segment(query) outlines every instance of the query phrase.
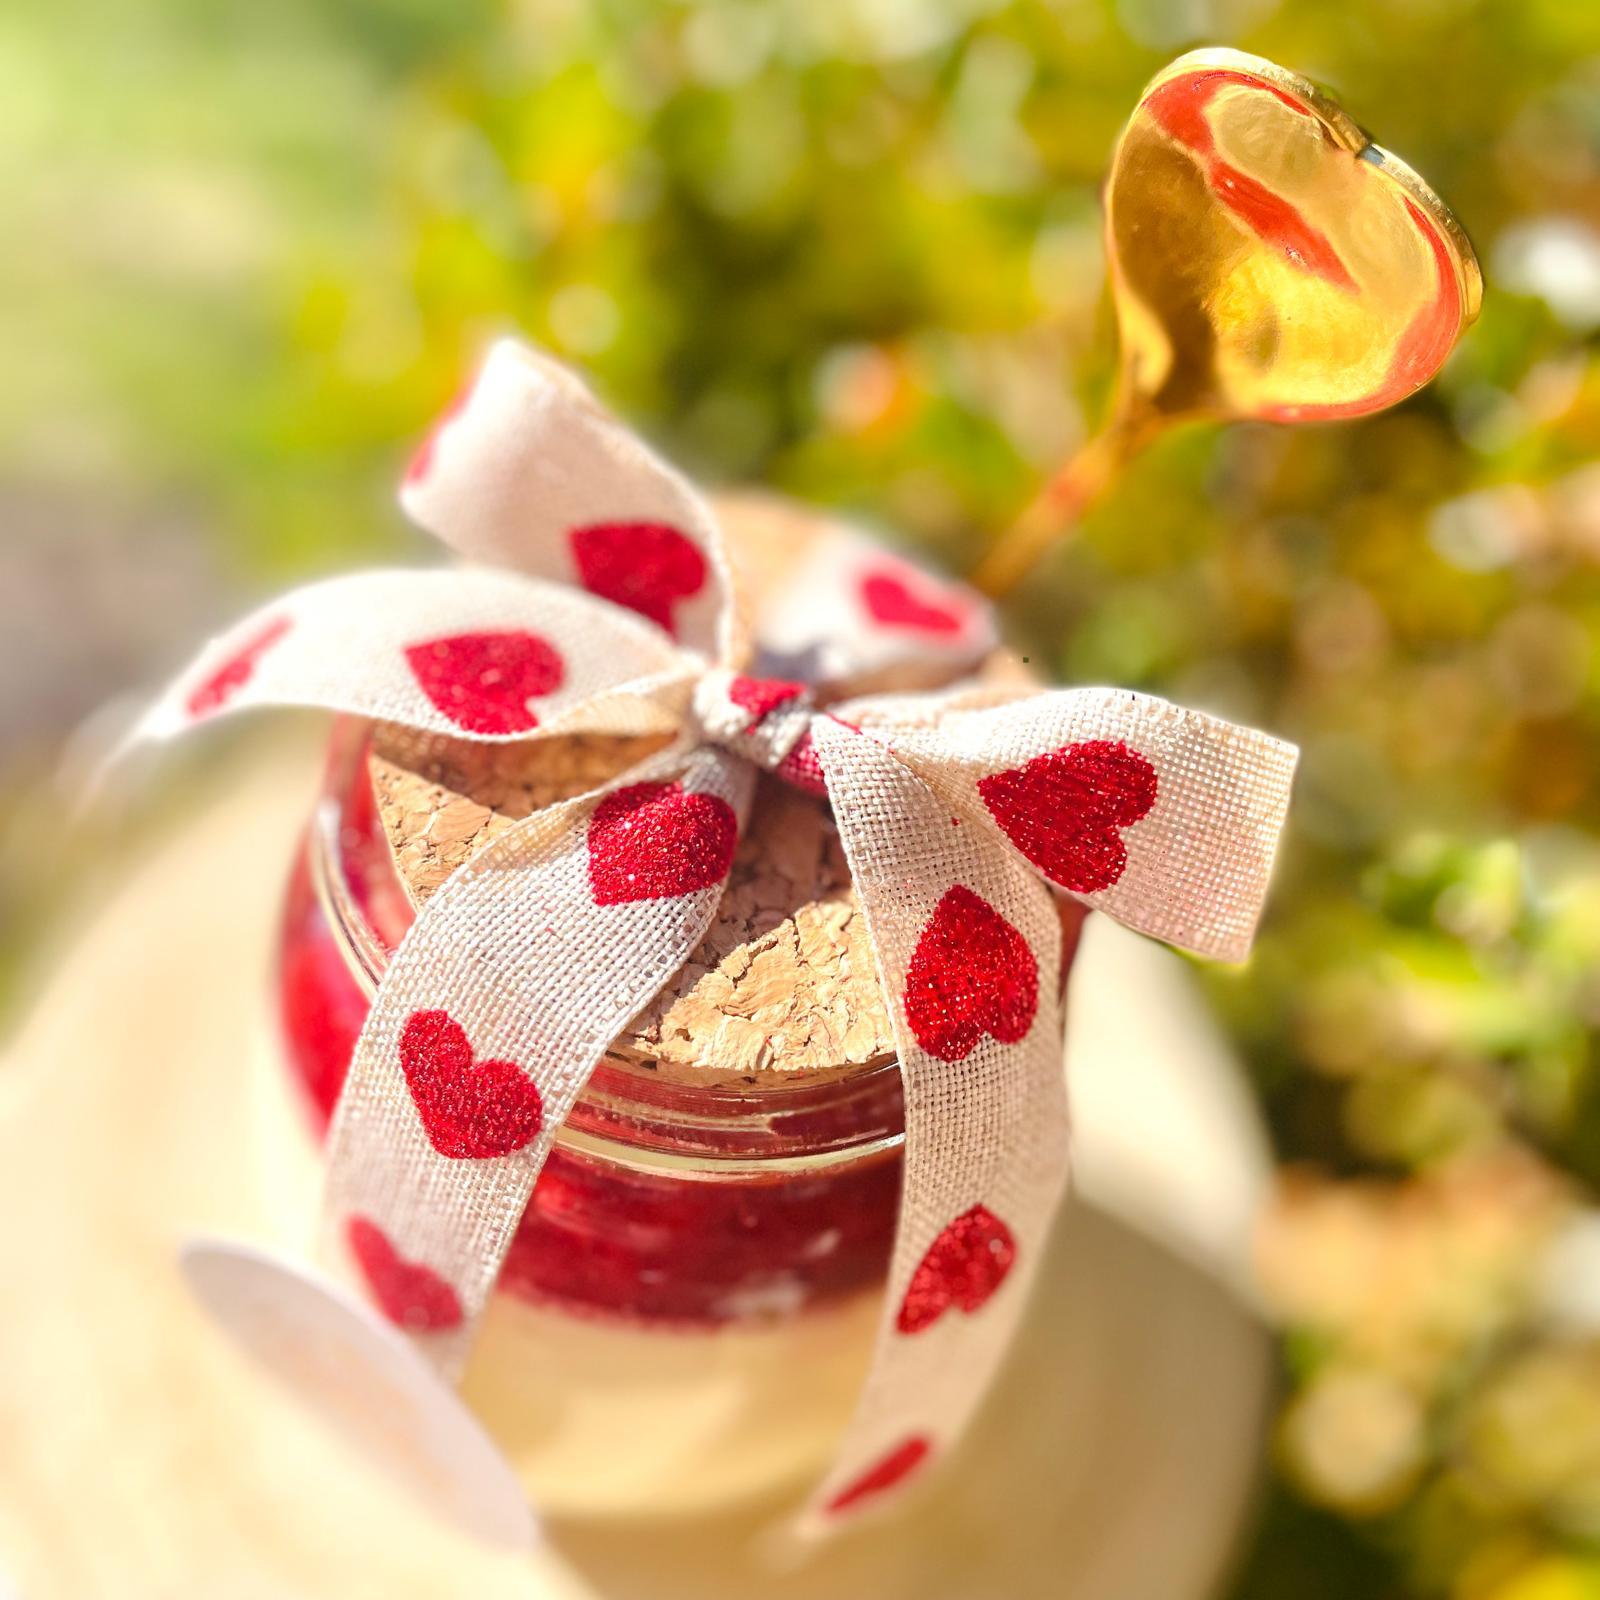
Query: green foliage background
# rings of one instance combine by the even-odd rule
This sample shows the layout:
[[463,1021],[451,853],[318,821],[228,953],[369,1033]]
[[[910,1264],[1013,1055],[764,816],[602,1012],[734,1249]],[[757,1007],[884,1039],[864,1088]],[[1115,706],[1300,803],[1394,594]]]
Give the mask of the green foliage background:
[[[0,12],[0,350],[0,487],[38,507],[57,545],[97,528],[133,568],[156,570],[159,528],[204,541],[202,599],[173,602],[116,661],[152,679],[183,656],[192,612],[220,621],[239,591],[414,548],[389,505],[397,463],[491,334],[514,326],[585,366],[608,398],[698,471],[842,505],[958,570],[1098,416],[1113,366],[1095,194],[1119,125],[1154,69],[1196,43],[1236,43],[1314,76],[1442,190],[1479,243],[1491,282],[1484,316],[1434,388],[1391,414],[1347,427],[1188,429],[1150,455],[1013,605],[1012,629],[1059,677],[1144,687],[1272,727],[1305,747],[1293,834],[1261,950],[1250,968],[1206,980],[1249,1060],[1287,1171],[1263,1247],[1263,1282],[1285,1328],[1286,1386],[1275,1487],[1239,1597],[1423,1595],[1549,1600],[1600,1594],[1600,1344],[1550,1315],[1549,1248],[1582,1220],[1600,1174],[1600,797],[1600,468],[1600,238],[1600,6],[1565,0],[733,0],[699,4],[609,0],[57,0]],[[10,947],[57,892],[22,845],[22,798],[0,848]],[[24,724],[0,758],[18,797],[60,734]],[[75,713],[116,684],[90,677]]]

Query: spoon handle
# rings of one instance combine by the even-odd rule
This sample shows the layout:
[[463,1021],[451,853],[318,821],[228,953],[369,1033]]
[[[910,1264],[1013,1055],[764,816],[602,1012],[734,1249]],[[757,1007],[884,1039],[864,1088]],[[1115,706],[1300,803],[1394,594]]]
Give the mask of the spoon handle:
[[1071,535],[1083,513],[1105,493],[1129,462],[1166,424],[1166,419],[1151,410],[1123,401],[1105,426],[1070,457],[991,546],[966,581],[993,600],[1005,597],[1024,579],[1047,548]]

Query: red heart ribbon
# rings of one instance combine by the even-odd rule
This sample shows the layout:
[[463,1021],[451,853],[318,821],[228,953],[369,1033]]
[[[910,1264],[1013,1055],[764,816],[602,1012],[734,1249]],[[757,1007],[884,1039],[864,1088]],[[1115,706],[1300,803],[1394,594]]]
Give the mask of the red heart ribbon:
[[444,571],[363,573],[287,594],[216,641],[149,712],[139,732],[162,738],[251,705],[312,705],[484,742],[579,731],[676,734],[667,748],[600,790],[539,811],[496,837],[433,895],[385,971],[350,1067],[329,1142],[324,1218],[327,1248],[448,1377],[458,1374],[552,1139],[611,1041],[691,956],[715,913],[758,769],[827,789],[867,920],[906,1085],[905,1184],[884,1317],[857,1415],[797,1526],[813,1536],[890,1499],[957,1440],[1005,1353],[1067,1174],[1068,1129],[1056,988],[1060,936],[1051,883],[1137,929],[1213,957],[1243,958],[1267,887],[1295,757],[1283,742],[1145,696],[1107,689],[1002,692],[966,684],[938,694],[875,696],[817,708],[815,686],[906,661],[973,667],[994,643],[993,623],[981,599],[845,531],[820,543],[757,625],[765,677],[750,677],[729,566],[712,512],[695,490],[599,408],[571,373],[506,343],[434,434],[401,493],[410,514],[475,565]]

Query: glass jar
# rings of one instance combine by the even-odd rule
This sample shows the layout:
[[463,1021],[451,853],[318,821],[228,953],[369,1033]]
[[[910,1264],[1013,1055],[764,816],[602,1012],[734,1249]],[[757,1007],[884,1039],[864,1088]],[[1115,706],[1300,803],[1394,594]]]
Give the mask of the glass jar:
[[[789,1486],[821,1469],[855,1401],[875,1330],[898,1209],[903,1108],[897,1063],[728,1083],[687,1083],[613,1055],[603,1061],[556,1138],[506,1260],[463,1385],[463,1396],[503,1447],[541,1509],[556,1516],[696,1510]],[[369,729],[343,721],[334,733],[322,796],[290,875],[279,949],[278,1006],[287,1063],[312,1136],[324,1135],[379,976],[415,915],[382,826],[367,764]],[[1082,913],[1063,899],[1063,983]]]

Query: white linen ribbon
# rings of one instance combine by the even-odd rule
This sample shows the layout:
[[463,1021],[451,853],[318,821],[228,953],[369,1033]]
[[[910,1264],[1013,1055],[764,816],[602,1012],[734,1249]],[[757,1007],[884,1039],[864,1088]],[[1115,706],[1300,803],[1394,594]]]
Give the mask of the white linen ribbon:
[[[528,740],[577,731],[675,734],[668,747],[598,790],[537,812],[496,837],[436,891],[387,965],[355,1052],[330,1133],[323,1218],[328,1249],[349,1268],[375,1248],[418,1277],[406,1329],[446,1378],[456,1377],[555,1133],[610,1043],[691,956],[716,911],[758,770],[773,770],[830,800],[868,925],[904,1079],[906,1122],[902,1199],[883,1319],[858,1412],[796,1526],[815,1536],[881,1504],[953,1446],[1006,1351],[1067,1173],[1069,1140],[1056,983],[1061,935],[1050,884],[1142,932],[1226,961],[1246,955],[1270,875],[1296,753],[1279,740],[1142,695],[1104,688],[868,696],[819,709],[806,683],[748,676],[750,645],[715,516],[698,492],[599,407],[578,379],[541,356],[504,342],[419,453],[401,495],[408,513],[473,565],[439,571],[362,573],[308,586],[271,603],[214,642],[149,711],[139,733],[161,739],[250,706],[318,706],[476,741]],[[982,599],[854,536],[840,537],[829,586],[827,541],[755,629],[775,657],[835,682],[903,660],[973,667],[995,642]]]

